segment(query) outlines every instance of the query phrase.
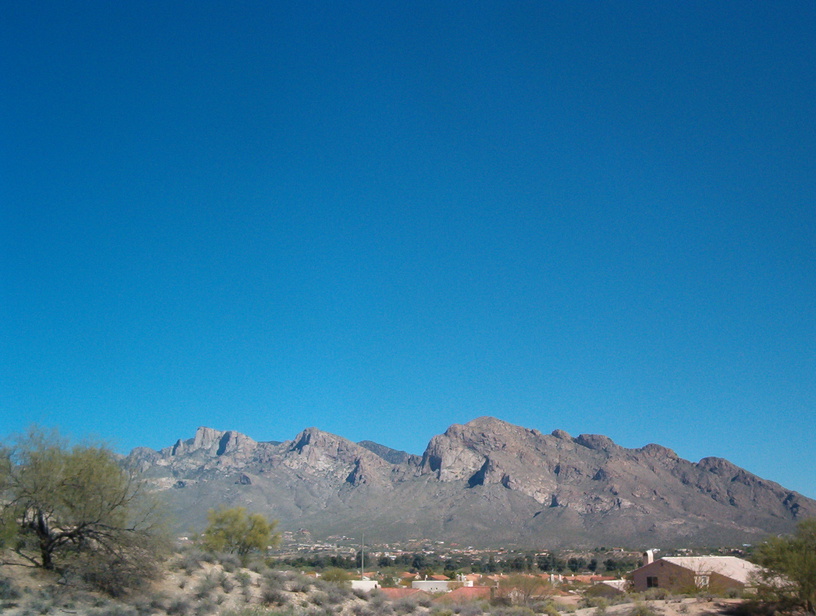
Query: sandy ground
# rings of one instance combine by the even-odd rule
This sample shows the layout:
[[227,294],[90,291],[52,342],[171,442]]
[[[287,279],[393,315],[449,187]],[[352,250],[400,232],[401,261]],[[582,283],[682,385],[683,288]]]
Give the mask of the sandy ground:
[[[741,599],[724,599],[704,600],[692,598],[672,600],[653,600],[642,602],[662,616],[702,616],[722,614],[732,607],[740,603]],[[605,612],[606,616],[622,616],[630,612],[637,605],[631,602],[608,606]],[[574,611],[575,616],[595,616],[598,608],[584,608]]]

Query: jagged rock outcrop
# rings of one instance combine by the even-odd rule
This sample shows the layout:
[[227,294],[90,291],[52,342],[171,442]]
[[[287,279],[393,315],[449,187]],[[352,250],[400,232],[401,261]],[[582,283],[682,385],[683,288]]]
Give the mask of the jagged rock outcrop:
[[422,456],[417,456],[400,450],[396,450],[386,446],[371,441],[365,440],[359,442],[358,445],[362,446],[392,464],[416,464],[420,462]]
[[155,489],[163,492],[180,518],[180,529],[203,524],[207,509],[222,504],[248,506],[280,521],[281,529],[308,529],[315,537],[364,532],[373,540],[399,540],[417,536],[474,545],[517,545],[546,547],[612,544],[640,546],[744,543],[754,541],[771,533],[789,532],[800,518],[816,515],[816,502],[756,476],[720,458],[705,458],[696,464],[655,443],[638,449],[622,448],[606,436],[582,434],[574,438],[559,429],[547,434],[484,416],[433,437],[421,458],[372,443],[358,444],[312,427],[286,442],[258,442],[238,432],[199,428],[194,437],[157,452],[142,447],[133,451],[127,461],[145,471]]
[[183,441],[179,440],[172,447],[164,449],[160,453],[164,455],[179,456],[196,452],[202,451],[209,455],[221,456],[227,454],[235,454],[250,457],[258,444],[247,436],[235,431],[220,431],[205,427],[199,427],[196,432],[194,438]]

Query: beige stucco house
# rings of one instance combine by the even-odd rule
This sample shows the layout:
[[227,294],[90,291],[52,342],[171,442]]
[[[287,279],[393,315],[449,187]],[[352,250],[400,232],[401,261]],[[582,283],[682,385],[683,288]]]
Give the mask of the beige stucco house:
[[731,589],[741,589],[752,585],[755,576],[762,568],[745,560],[731,556],[695,556],[691,557],[665,557],[649,562],[632,573],[633,589],[640,592],[653,588],[664,588],[674,592],[694,592],[698,590],[708,589],[718,593]]

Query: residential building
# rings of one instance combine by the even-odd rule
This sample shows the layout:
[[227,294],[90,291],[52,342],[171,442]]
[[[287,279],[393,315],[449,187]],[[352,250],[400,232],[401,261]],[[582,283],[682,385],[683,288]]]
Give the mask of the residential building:
[[692,592],[705,589],[720,592],[730,589],[740,589],[751,586],[754,578],[761,568],[745,560],[731,556],[664,557],[651,562],[647,553],[646,564],[632,573],[633,587],[635,591],[642,592],[652,588],[665,588],[673,592]]

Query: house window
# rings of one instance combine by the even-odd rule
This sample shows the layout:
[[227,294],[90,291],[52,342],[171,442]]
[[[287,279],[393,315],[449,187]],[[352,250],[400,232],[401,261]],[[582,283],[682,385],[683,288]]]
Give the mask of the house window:
[[647,588],[657,588],[658,586],[658,577],[656,576],[647,576],[646,581]]

